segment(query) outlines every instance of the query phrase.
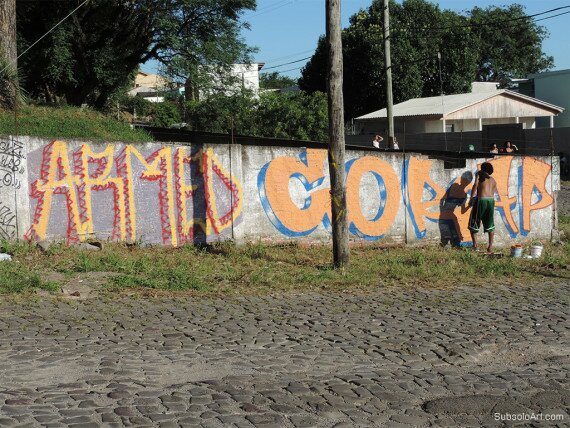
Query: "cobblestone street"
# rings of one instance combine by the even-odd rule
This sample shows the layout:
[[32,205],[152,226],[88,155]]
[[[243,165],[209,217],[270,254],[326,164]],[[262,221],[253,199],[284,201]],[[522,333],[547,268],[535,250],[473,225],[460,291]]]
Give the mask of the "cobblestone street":
[[[570,284],[543,283],[526,286],[458,287],[442,290],[392,288],[364,295],[313,294],[217,299],[147,299],[139,298],[95,299],[82,301],[42,300],[0,304],[0,380],[0,426],[45,426],[226,426],[300,427],[321,426],[499,426],[494,414],[564,414],[558,425],[567,427],[570,402],[568,370],[570,366],[569,304]],[[552,425],[546,422],[536,422],[536,426]]]

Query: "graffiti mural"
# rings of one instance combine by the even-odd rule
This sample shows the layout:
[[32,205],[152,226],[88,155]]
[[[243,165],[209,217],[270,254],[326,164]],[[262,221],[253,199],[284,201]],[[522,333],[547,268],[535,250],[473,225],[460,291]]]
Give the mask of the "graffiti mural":
[[25,237],[30,240],[43,240],[53,237],[65,236],[68,243],[78,242],[94,235],[116,241],[143,241],[175,246],[190,242],[203,242],[220,237],[239,219],[243,201],[243,194],[240,183],[221,164],[212,149],[166,146],[145,151],[133,145],[111,144],[94,151],[89,144],[84,144],[72,151],[64,141],[54,141],[39,151],[30,153],[29,166],[30,193],[32,208],[31,226]]
[[0,138],[0,188],[5,187],[10,187],[18,189],[21,187],[21,182],[17,178],[17,174],[22,174],[26,171],[24,167],[25,157],[23,154],[23,144],[19,141],[12,139]]
[[17,228],[16,224],[17,220],[16,214],[6,205],[0,201],[0,239],[10,240],[17,238]]
[[[349,160],[346,164],[346,181],[349,230],[353,236],[367,240],[378,240],[385,236],[394,225],[402,202],[407,223],[417,239],[425,238],[429,229],[425,221],[445,226],[450,236],[448,240],[459,245],[468,245],[471,241],[468,226],[470,210],[467,204],[476,171],[462,171],[448,183],[440,183],[435,178],[434,161],[413,156],[405,158],[401,166],[376,156],[362,156]],[[279,232],[288,237],[301,237],[310,235],[321,225],[330,231],[330,188],[326,181],[326,150],[308,149],[296,157],[285,156],[279,157],[265,164],[258,175],[257,182],[261,204],[269,220]],[[555,201],[547,189],[547,180],[551,171],[550,165],[532,157],[517,158],[515,167],[514,157],[496,157],[490,161],[494,166],[498,189],[496,209],[508,234],[513,238],[527,235],[531,229],[531,212],[549,207]],[[363,209],[363,203],[370,199],[375,200],[377,205],[372,211]],[[291,192],[292,182],[300,183],[302,196],[299,203],[299,191]],[[372,177],[373,185],[367,185],[363,195],[363,184],[364,177]]]

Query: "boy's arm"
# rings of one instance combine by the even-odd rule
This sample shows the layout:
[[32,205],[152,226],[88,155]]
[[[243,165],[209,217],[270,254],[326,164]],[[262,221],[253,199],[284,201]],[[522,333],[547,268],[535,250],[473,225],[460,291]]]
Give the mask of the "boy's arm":
[[493,187],[494,187],[493,191],[493,195],[498,194],[498,192],[497,183],[495,179],[493,179]]
[[476,172],[475,181],[471,191],[471,196],[470,198],[469,205],[472,205],[474,201],[474,199],[477,195],[477,191],[479,183],[479,176]]

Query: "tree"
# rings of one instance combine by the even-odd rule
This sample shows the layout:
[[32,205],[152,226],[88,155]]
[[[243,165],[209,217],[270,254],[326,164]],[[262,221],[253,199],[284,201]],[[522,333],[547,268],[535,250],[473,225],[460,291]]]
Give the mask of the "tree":
[[296,79],[281,75],[279,72],[271,72],[267,73],[260,73],[260,79],[259,84],[261,89],[280,89],[290,87],[296,85],[297,83]]
[[256,108],[257,102],[247,90],[242,94],[227,95],[223,93],[217,93],[201,101],[189,101],[186,105],[186,122],[191,130],[201,131],[227,133],[233,124],[236,133],[248,135],[252,135],[252,118]]
[[176,104],[169,101],[158,103],[154,103],[152,107],[151,113],[152,117],[151,125],[158,127],[168,127],[172,125],[181,121],[181,116]]
[[16,101],[16,92],[18,83],[17,78],[16,22],[16,5],[15,0],[3,0],[0,4],[0,107],[12,107]]
[[326,95],[320,91],[312,94],[307,94],[303,92],[293,92],[281,93],[269,92],[261,95],[258,106],[252,117],[252,131],[258,136],[302,140],[310,140],[322,142],[327,141],[327,129],[328,120]]
[[554,64],[553,58],[542,53],[542,41],[547,37],[548,33],[546,29],[527,18],[523,6],[516,4],[503,8],[492,6],[484,9],[477,7],[473,8],[469,15],[474,26],[472,30],[478,39],[479,51],[476,79],[478,81],[487,81],[500,82],[503,87],[508,85],[511,78],[522,77],[552,68]]
[[[27,70],[26,86],[31,94],[50,102],[62,99],[69,103],[79,105],[85,103],[101,108],[112,93],[118,88],[125,85],[141,63],[153,58],[161,62],[169,73],[178,76],[186,76],[190,73],[198,74],[198,65],[209,64],[221,69],[238,60],[245,59],[249,51],[238,33],[244,25],[238,19],[244,10],[255,8],[255,0],[222,0],[218,1],[194,0],[133,0],[118,2],[111,2],[104,0],[91,0],[36,46],[23,60],[23,68]],[[18,29],[21,49],[25,48],[51,28],[80,1],[63,2],[56,0],[37,2],[18,0]]]
[[[391,40],[394,103],[398,103],[413,98],[439,95],[441,90],[437,52],[441,52],[443,91],[447,94],[468,92],[472,81],[498,77],[504,85],[508,76],[524,76],[529,73],[548,69],[552,64],[552,60],[542,54],[541,43],[546,34],[543,28],[526,19],[505,22],[505,17],[512,13],[520,17],[524,10],[520,6],[504,8],[493,7],[486,9],[475,8],[469,13],[463,14],[441,9],[436,5],[424,0],[405,0],[401,3],[390,2]],[[361,10],[350,18],[350,24],[343,32],[345,119],[386,107],[382,32],[382,0],[375,0],[367,10]],[[303,69],[299,83],[301,88],[307,91],[324,90],[326,56],[324,38],[320,38],[314,55]],[[515,47],[514,39],[524,40],[524,46]],[[480,25],[494,20],[494,25]],[[504,53],[506,60],[501,60],[500,51]]]
[[320,141],[326,141],[327,135],[327,103],[325,94],[321,92],[310,94],[299,92],[291,92],[285,93],[270,92],[261,94],[258,100],[248,96],[240,95],[227,96],[223,94],[214,95],[203,101],[188,101],[186,108],[188,126],[191,130],[227,133],[232,121],[236,134],[273,138]]

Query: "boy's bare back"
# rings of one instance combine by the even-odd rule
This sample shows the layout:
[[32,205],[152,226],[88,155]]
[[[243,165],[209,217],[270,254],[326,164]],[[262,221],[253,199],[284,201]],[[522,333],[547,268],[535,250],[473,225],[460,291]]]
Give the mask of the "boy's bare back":
[[496,190],[497,192],[497,187],[495,179],[490,176],[484,179],[478,177],[477,196],[480,198],[490,198],[494,197]]

